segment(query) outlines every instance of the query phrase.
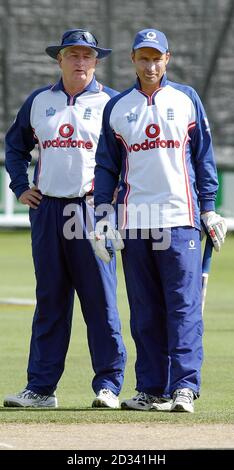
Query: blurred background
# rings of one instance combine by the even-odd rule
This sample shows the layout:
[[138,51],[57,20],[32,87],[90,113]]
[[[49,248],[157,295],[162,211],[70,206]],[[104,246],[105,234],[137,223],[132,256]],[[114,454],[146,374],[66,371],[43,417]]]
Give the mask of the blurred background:
[[23,214],[27,209],[18,204],[7,188],[9,183],[2,166],[4,156],[3,143],[4,135],[26,97],[36,88],[55,82],[59,76],[59,69],[56,63],[44,52],[47,45],[60,43],[63,30],[80,27],[89,30],[97,36],[100,46],[113,48],[113,55],[98,64],[97,73],[98,80],[120,91],[130,86],[135,79],[134,72],[130,59],[130,52],[133,39],[138,30],[150,27],[162,30],[167,35],[172,56],[168,69],[169,79],[191,85],[198,91],[207,112],[211,126],[219,171],[220,188],[217,203],[219,211],[229,219],[229,228],[234,229],[234,105],[234,0],[140,0],[79,0],[0,0],[0,162],[0,226],[20,225],[28,225],[28,218]]

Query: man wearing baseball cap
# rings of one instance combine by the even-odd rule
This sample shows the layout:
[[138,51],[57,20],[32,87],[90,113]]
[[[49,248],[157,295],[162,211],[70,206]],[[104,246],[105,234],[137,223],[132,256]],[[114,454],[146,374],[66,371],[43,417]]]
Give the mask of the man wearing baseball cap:
[[[87,329],[88,343],[95,375],[92,384],[96,397],[93,402],[94,407],[119,408],[118,396],[122,386],[126,355],[120,328],[120,322],[116,302],[115,256],[108,266],[95,255],[87,235],[94,220],[94,211],[92,203],[95,157],[95,153],[100,133],[103,109],[109,98],[118,95],[116,91],[100,84],[94,74],[97,61],[108,56],[112,50],[99,47],[94,35],[84,29],[72,29],[64,33],[60,45],[51,45],[46,48],[47,54],[56,60],[61,70],[61,78],[55,85],[45,87],[35,91],[27,98],[6,136],[6,166],[11,178],[10,186],[21,203],[28,205],[32,232],[32,248],[37,284],[36,292],[37,302],[33,323],[28,369],[28,382],[23,392],[5,397],[4,406],[17,407],[57,407],[56,388],[63,371],[71,332],[74,292],[78,295]],[[37,145],[39,153],[34,176],[34,186],[30,188],[27,172],[28,165],[32,158],[30,153]]]
[[225,220],[215,212],[215,199],[218,187],[218,181],[209,126],[203,106],[195,90],[191,87],[167,80],[166,70],[170,57],[168,42],[164,33],[153,28],[138,32],[133,43],[131,57],[136,71],[137,79],[134,86],[109,101],[104,110],[102,134],[96,153],[95,186],[95,203],[97,220],[96,231],[96,252],[101,258],[103,253],[100,249],[102,231],[107,235],[111,224],[103,218],[102,210],[103,204],[111,206],[114,190],[120,179],[117,203],[118,215],[118,228],[123,230],[124,246],[122,258],[131,315],[131,331],[136,347],[136,385],[137,395],[122,402],[122,409],[188,412],[194,412],[194,399],[199,397],[202,359],[203,359],[202,336],[203,330],[201,296],[201,244],[200,240],[201,218],[206,227],[216,251],[220,250],[227,230]]

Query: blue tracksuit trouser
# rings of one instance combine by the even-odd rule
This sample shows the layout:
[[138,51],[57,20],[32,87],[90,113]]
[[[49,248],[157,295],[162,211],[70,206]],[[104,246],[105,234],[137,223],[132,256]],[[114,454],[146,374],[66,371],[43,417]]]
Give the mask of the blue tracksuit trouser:
[[[62,214],[64,209],[70,202],[77,206],[76,222],[81,227],[87,216],[87,206],[83,198],[67,199],[44,196],[37,210],[30,208],[30,217],[32,233],[32,249],[36,279],[36,297],[37,303],[33,321],[31,342],[28,369],[28,381],[27,388],[37,393],[49,395],[54,391],[63,372],[66,354],[68,349],[71,331],[74,294],[75,290],[79,298],[84,319],[87,326],[87,335],[92,364],[95,375],[92,384],[95,394],[102,388],[108,388],[118,395],[122,387],[126,357],[126,353],[121,334],[120,321],[116,303],[116,285],[115,258],[108,265],[95,256],[89,240],[85,239],[66,239],[63,234],[64,222],[70,219]],[[92,213],[93,209],[89,207],[88,212]]]
[[131,313],[130,321],[132,336],[135,342],[137,355],[135,368],[136,372],[136,390],[155,395],[172,394],[178,388],[189,388],[199,395],[200,383],[200,374],[203,356],[202,340],[203,326],[201,308],[201,288],[202,284],[200,231],[189,227],[176,227],[171,229],[171,242],[169,248],[162,250],[152,250],[153,239],[140,239],[139,234],[137,239],[126,239],[122,257],[127,290]]

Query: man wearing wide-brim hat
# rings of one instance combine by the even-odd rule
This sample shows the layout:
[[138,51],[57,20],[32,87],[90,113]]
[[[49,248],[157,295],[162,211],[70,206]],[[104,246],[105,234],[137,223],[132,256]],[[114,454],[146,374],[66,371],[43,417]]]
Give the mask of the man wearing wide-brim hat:
[[[87,31],[79,29],[75,30],[69,30],[64,33],[60,45],[52,45],[47,47],[46,50],[47,54],[54,59],[57,59],[62,71],[62,79],[65,91],[72,95],[82,91],[86,87],[88,86],[94,77],[95,68],[97,63],[97,59],[101,59],[106,57],[113,51],[110,49],[105,49],[97,46],[98,42],[94,35]],[[94,81],[94,85],[98,88],[101,86]],[[113,90],[112,90],[110,96],[113,96]]]
[[[92,384],[96,397],[93,402],[94,407],[119,408],[118,396],[122,386],[126,355],[120,329],[120,323],[116,302],[116,280],[114,255],[108,267],[95,255],[91,245],[85,234],[90,231],[94,219],[93,206],[89,204],[93,189],[95,154],[100,132],[104,106],[117,92],[98,83],[94,75],[97,60],[110,55],[111,49],[99,48],[97,40],[89,31],[74,29],[64,32],[60,46],[52,45],[46,48],[47,55],[58,61],[61,71],[61,78],[55,85],[42,88],[33,92],[24,103],[6,136],[6,166],[11,178],[10,186],[21,203],[29,205],[32,234],[32,247],[37,286],[36,290],[37,302],[33,323],[28,370],[28,382],[26,388],[18,394],[6,396],[3,406],[18,407],[57,407],[56,387],[63,372],[71,331],[74,293],[77,292],[86,325],[94,377]],[[27,170],[31,157],[30,153],[37,144],[39,149],[39,156],[34,175],[34,186],[30,189]]]

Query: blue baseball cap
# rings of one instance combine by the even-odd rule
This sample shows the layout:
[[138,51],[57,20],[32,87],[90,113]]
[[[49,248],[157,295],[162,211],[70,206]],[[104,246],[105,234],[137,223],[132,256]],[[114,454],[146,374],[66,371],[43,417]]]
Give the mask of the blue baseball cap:
[[164,33],[155,29],[144,29],[136,34],[132,48],[134,50],[139,49],[145,47],[154,48],[158,50],[162,53],[164,53],[168,51],[169,50],[168,43],[167,39]]
[[96,38],[93,34],[86,30],[80,29],[69,30],[64,32],[60,45],[54,45],[48,46],[45,50],[48,55],[53,58],[57,60],[58,53],[63,49],[67,47],[76,46],[83,46],[88,47],[94,49],[97,53],[97,58],[100,59],[104,58],[112,52],[112,49],[107,49],[98,47],[98,42]]

